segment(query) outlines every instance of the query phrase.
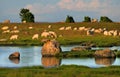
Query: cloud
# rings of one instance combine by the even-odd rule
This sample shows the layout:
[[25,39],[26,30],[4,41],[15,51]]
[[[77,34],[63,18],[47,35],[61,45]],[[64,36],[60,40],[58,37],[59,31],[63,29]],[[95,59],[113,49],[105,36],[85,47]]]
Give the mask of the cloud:
[[100,9],[107,6],[107,3],[106,5],[105,0],[102,1],[104,2],[102,2],[99,0],[92,0],[88,1],[84,0],[61,0],[58,4],[60,8],[68,10],[79,11],[99,11],[96,9]]
[[24,7],[30,9],[30,11],[36,14],[42,14],[55,12],[56,8],[56,5],[52,6],[54,5],[50,5],[48,4],[44,5],[39,3],[36,3],[32,4],[28,4]]

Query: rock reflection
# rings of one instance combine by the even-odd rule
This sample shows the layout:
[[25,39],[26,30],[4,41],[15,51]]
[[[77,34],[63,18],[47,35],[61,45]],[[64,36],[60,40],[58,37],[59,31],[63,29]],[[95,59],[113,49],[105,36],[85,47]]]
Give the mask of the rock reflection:
[[10,61],[16,64],[19,64],[20,60],[19,58],[9,58]]
[[95,58],[95,60],[96,64],[109,66],[113,64],[114,63],[116,58]]
[[42,57],[41,59],[43,67],[48,68],[53,67],[57,67],[61,64],[61,60],[59,58],[53,57]]

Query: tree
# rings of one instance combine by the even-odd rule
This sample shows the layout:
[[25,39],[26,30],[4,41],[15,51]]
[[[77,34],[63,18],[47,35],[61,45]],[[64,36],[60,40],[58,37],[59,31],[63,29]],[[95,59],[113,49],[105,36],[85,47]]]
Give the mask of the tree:
[[24,21],[29,22],[34,22],[34,15],[28,10],[30,9],[25,9],[23,8],[21,9],[19,14],[22,22]]
[[83,23],[84,22],[91,22],[91,18],[89,16],[85,16],[84,19]]
[[73,17],[68,15],[66,18],[66,21],[64,22],[69,23],[74,23],[75,22],[73,18]]
[[100,18],[100,22],[114,22],[106,16],[101,16]]

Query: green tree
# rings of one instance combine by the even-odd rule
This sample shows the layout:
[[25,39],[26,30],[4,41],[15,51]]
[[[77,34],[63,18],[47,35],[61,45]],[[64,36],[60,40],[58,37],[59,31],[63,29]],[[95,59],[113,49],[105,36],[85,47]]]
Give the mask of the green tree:
[[100,22],[113,22],[111,19],[106,16],[101,16],[100,18]]
[[74,23],[75,22],[73,18],[73,17],[68,15],[66,18],[66,21],[64,22],[69,23]]
[[34,22],[34,15],[28,10],[30,9],[25,9],[23,8],[21,9],[19,14],[22,22],[24,21],[29,22]]
[[91,18],[89,16],[85,16],[84,19],[83,23],[84,22],[91,22]]

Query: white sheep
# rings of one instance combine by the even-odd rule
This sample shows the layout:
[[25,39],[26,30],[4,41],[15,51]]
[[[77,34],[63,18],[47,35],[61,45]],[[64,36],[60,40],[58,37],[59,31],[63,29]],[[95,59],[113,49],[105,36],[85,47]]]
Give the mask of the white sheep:
[[0,29],[5,30],[6,30],[10,27],[7,26],[5,26]]
[[87,30],[87,35],[93,35],[94,33],[95,32],[91,30]]
[[51,26],[51,25],[49,25],[48,27],[50,30]]
[[79,29],[80,31],[85,30],[85,27],[79,27]]
[[64,29],[66,30],[72,30],[71,26],[69,26]]
[[10,38],[10,40],[13,40],[18,39],[18,35],[12,35]]
[[38,39],[39,35],[40,34],[34,34],[32,38],[34,41],[34,39]]
[[13,29],[17,29],[17,25],[16,27],[15,25]]
[[49,31],[49,33],[50,37],[57,38],[57,34],[55,32],[51,31]]
[[6,30],[1,33],[9,33],[10,31],[11,30]]
[[65,27],[60,27],[59,30],[65,30]]
[[44,32],[41,33],[41,37],[45,37],[46,38],[50,36],[49,32],[44,31]]
[[21,31],[17,30],[13,30],[13,31],[10,32],[12,33],[19,33]]
[[74,28],[73,29],[73,30],[77,30],[77,27],[76,27]]
[[28,29],[32,29],[34,28],[30,26],[29,28],[28,26]]
[[104,31],[103,34],[107,36],[108,35],[108,31]]
[[113,36],[117,36],[118,35],[118,31],[116,29],[113,34]]

